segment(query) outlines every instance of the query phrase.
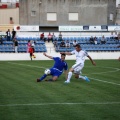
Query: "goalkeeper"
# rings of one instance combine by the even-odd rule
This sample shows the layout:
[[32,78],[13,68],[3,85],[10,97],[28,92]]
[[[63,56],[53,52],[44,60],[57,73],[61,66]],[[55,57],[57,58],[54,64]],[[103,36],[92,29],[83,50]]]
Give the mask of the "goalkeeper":
[[63,72],[63,69],[67,79],[67,74],[68,66],[66,62],[65,63],[65,59],[66,55],[65,54],[61,54],[61,58],[59,57],[54,57],[50,56],[45,53],[42,54],[49,58],[54,60],[55,63],[54,63],[53,67],[46,71],[45,73],[41,78],[37,79],[37,82],[41,82],[43,80],[49,75],[53,76],[52,77],[52,78],[45,81],[56,81]]

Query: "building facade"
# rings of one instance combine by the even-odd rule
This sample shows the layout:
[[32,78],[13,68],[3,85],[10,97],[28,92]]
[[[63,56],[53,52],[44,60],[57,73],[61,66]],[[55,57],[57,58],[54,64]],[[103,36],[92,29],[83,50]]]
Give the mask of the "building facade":
[[20,9],[19,11],[20,19],[19,17],[20,25],[37,25],[45,27],[46,26],[51,26],[70,25],[74,26],[79,25],[113,25],[115,24],[116,14],[116,0],[19,0]]

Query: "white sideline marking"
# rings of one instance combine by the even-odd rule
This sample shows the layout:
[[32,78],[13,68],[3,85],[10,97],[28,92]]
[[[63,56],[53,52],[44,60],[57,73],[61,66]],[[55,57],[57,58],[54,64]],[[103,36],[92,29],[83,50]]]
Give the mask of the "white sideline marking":
[[120,71],[118,68],[117,70],[104,72],[94,73],[86,74],[84,75],[96,74],[101,74],[108,73],[112,73]]
[[[47,69],[45,67],[41,67],[30,65],[21,64],[17,63],[8,62],[9,64],[13,64],[25,66],[38,68]],[[116,70],[112,71],[105,72],[97,73],[90,73],[93,74],[101,74],[105,73],[114,72],[120,71],[120,69],[119,68],[105,67],[100,67],[103,68],[111,68]],[[114,83],[115,82],[110,82],[98,79],[94,78],[92,78],[88,77],[91,79],[102,82],[115,85],[120,85],[120,84]],[[88,74],[84,74],[87,75],[88,75]],[[90,75],[91,74],[89,74],[89,75]]]
[[116,85],[120,85],[120,84],[119,84],[112,82],[104,81],[99,79],[88,77],[91,79],[102,82],[112,84]]
[[[120,71],[120,69],[119,68],[107,67],[98,67],[101,68],[107,68],[111,69],[109,68],[114,69],[114,71],[110,71],[104,72],[95,73],[85,74],[86,75],[95,74],[99,74],[110,73]],[[88,67],[88,66],[87,65],[87,67]],[[96,67],[97,67],[97,66],[96,65]]]
[[120,104],[120,102],[99,102],[101,103],[94,102],[90,102],[86,103],[88,102],[84,103],[82,102],[80,103],[45,103],[31,104],[33,103],[27,104],[12,104],[0,105],[0,107],[7,107],[11,106],[9,107],[23,106],[39,106],[52,105],[107,105],[110,104],[108,105],[113,104],[111,105],[116,104]]
[[8,62],[10,64],[14,64],[24,66],[33,67],[38,68],[47,69],[45,67],[41,67],[30,65],[20,64],[16,63]]

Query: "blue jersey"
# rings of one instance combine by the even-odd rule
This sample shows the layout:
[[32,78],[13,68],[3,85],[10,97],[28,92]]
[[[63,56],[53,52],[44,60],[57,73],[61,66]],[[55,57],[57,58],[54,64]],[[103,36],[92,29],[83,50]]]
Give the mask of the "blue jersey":
[[58,76],[58,77],[62,74],[63,70],[67,70],[68,68],[68,66],[66,62],[61,60],[59,57],[53,57],[53,59],[55,62],[53,67],[51,69],[50,67],[51,75],[54,76]]
[[68,68],[68,66],[66,62],[61,60],[59,57],[53,57],[53,59],[55,62],[53,67],[51,68],[54,68],[61,72],[63,72],[63,70],[67,70]]

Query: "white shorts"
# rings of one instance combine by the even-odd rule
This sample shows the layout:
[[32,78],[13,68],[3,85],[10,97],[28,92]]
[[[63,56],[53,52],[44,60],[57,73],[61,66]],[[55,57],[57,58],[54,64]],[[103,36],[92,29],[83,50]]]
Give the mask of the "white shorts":
[[84,63],[77,63],[72,66],[72,67],[74,71],[75,74],[80,74],[80,73],[84,66]]

